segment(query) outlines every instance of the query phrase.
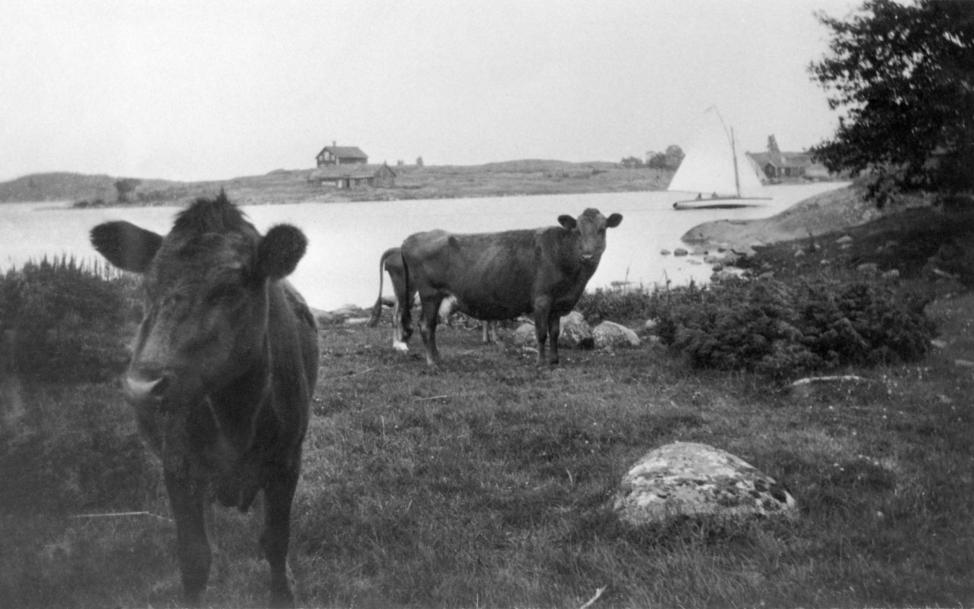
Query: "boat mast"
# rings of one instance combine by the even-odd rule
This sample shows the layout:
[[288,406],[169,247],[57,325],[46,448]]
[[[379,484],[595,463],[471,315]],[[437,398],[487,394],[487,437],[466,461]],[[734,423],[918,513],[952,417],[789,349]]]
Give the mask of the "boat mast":
[[741,195],[740,181],[736,151],[733,127],[730,127],[730,133],[731,147],[733,162],[736,193],[738,198],[741,198],[742,194]]

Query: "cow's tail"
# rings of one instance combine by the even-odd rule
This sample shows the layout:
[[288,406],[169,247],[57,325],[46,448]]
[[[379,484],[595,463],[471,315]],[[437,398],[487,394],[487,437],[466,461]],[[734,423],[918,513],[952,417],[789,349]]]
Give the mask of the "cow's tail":
[[372,309],[372,313],[367,325],[370,327],[375,327],[378,323],[380,319],[382,310],[383,300],[382,294],[384,275],[386,260],[391,254],[395,248],[390,249],[385,251],[380,258],[379,267],[379,289],[377,299]]

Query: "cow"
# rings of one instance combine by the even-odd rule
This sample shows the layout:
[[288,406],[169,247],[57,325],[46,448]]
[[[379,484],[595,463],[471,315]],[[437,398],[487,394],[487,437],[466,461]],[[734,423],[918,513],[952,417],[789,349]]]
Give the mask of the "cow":
[[[393,306],[393,336],[392,343],[394,349],[404,353],[408,351],[408,346],[407,342],[411,335],[411,331],[404,332],[400,322],[399,302],[398,295],[404,291],[403,286],[405,281],[404,270],[400,246],[387,249],[380,257],[379,270],[379,291],[368,322],[368,327],[375,327],[380,321],[383,306]],[[440,322],[448,325],[450,315],[459,309],[455,298],[451,296],[444,299],[438,311]],[[483,321],[482,326],[482,342],[486,344],[498,341],[495,321]],[[394,292],[394,297],[390,299],[382,297],[383,283],[383,271],[388,273]],[[418,295],[414,292],[409,298],[409,302],[418,301]]]
[[[420,331],[426,351],[426,363],[432,368],[438,368],[440,359],[435,339],[438,310],[444,298],[455,297],[459,310],[473,317],[484,320],[510,319],[522,314],[533,313],[538,347],[538,366],[544,363],[546,342],[550,339],[549,364],[558,364],[558,342],[560,317],[573,309],[596,270],[606,246],[605,231],[621,224],[622,216],[614,212],[607,218],[596,209],[589,208],[576,218],[566,215],[558,216],[559,226],[491,233],[454,234],[441,230],[417,233],[406,238],[401,247],[405,280],[396,298],[401,302],[409,293],[418,292],[421,302]],[[404,336],[409,336],[412,325],[410,308],[400,307],[400,322]]]
[[162,463],[165,485],[176,526],[176,546],[185,603],[198,606],[209,576],[211,554],[203,513],[213,500],[246,513],[260,490],[264,498],[264,521],[259,543],[270,566],[270,603],[274,607],[294,605],[286,571],[291,507],[299,475],[301,454],[318,367],[317,324],[302,296],[286,280],[304,254],[308,241],[298,228],[285,224],[273,226],[262,236],[222,191],[218,197],[199,199],[176,216],[171,232],[163,236],[121,220],[96,225],[89,235],[93,245],[113,266],[142,275],[143,316],[122,381],[123,396],[133,409],[142,437]]

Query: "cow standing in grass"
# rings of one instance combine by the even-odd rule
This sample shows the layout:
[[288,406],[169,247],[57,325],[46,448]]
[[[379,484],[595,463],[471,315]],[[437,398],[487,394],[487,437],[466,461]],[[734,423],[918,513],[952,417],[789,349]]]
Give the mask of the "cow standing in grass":
[[[396,298],[402,303],[412,292],[418,292],[421,302],[420,330],[426,350],[426,360],[430,367],[437,367],[440,359],[435,340],[438,310],[444,298],[455,297],[458,310],[481,320],[502,320],[533,312],[538,348],[538,365],[544,364],[546,342],[550,341],[549,364],[558,364],[558,344],[560,317],[571,311],[581,296],[588,281],[595,272],[606,246],[606,229],[618,226],[622,220],[622,215],[612,214],[607,218],[595,209],[587,209],[577,219],[567,215],[558,216],[559,225],[532,230],[515,230],[496,233],[454,234],[438,230],[410,235],[401,246],[405,280]],[[400,307],[402,334],[409,337],[412,323],[410,307]]]
[[140,430],[162,462],[167,492],[176,524],[178,558],[186,602],[198,605],[210,574],[211,553],[204,524],[204,507],[213,499],[246,512],[261,489],[264,494],[264,526],[259,541],[271,569],[270,589],[272,606],[291,606],[293,598],[286,572],[291,506],[299,475],[301,454],[318,367],[317,326],[304,300],[284,278],[293,271],[306,250],[306,238],[300,230],[290,225],[276,225],[262,237],[222,192],[216,199],[200,199],[178,215],[171,231],[165,237],[122,221],[103,223],[91,230],[92,245],[115,266],[143,275],[144,315],[123,382],[124,396],[134,409]]

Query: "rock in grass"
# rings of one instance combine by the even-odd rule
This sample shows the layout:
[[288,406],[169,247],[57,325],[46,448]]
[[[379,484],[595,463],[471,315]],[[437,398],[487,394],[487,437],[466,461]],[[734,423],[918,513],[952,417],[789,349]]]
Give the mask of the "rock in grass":
[[635,347],[640,345],[640,340],[636,332],[620,324],[609,321],[604,321],[597,326],[592,331],[595,347],[600,348],[629,347]]
[[796,513],[796,501],[788,491],[778,482],[732,454],[705,444],[678,442],[654,449],[642,457],[623,478],[612,508],[622,521],[633,526],[663,522],[676,517],[704,515],[734,519],[751,516],[790,515]]
[[[579,311],[573,311],[560,319],[560,327],[559,346],[570,348],[590,349],[594,346],[593,331]],[[530,347],[536,347],[536,337],[534,324],[530,322],[524,322],[513,333],[513,340],[516,345]]]
[[515,345],[533,347],[535,346],[536,338],[535,327],[533,323],[528,322],[524,322],[513,332],[512,339]]
[[594,344],[593,333],[592,329],[586,321],[583,315],[577,311],[572,311],[567,315],[562,317],[560,321],[560,328],[559,345],[571,348],[591,349]]

